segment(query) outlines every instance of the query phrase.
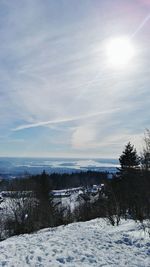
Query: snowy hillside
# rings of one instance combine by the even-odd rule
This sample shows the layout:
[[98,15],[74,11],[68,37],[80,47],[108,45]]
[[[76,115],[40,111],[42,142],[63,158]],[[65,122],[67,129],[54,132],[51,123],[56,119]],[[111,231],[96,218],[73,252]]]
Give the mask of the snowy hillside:
[[119,227],[114,227],[106,224],[104,220],[100,219],[96,219],[91,221],[71,224],[67,226],[62,226],[52,229],[46,229],[42,230],[37,233],[28,235],[29,234],[10,238],[0,243],[0,266],[7,266],[24,267],[28,266],[37,267],[59,267],[64,266],[73,267],[84,266],[82,267],[95,266],[99,267],[102,266],[118,266],[122,267],[126,266],[131,267],[146,267],[150,266],[150,241],[143,232],[139,228],[139,226],[132,221],[123,221]]

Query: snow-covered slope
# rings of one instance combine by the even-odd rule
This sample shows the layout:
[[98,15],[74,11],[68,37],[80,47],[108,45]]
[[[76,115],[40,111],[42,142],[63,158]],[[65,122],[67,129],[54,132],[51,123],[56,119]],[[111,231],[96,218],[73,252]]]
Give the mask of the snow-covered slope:
[[45,229],[34,234],[18,236],[10,238],[0,243],[0,266],[19,267],[31,266],[34,267],[54,267],[58,266],[79,267],[97,266],[98,267],[103,266],[107,267],[111,266],[146,267],[150,266],[150,241],[139,228],[139,226],[132,221],[123,221],[119,227],[114,227],[106,224],[104,220],[100,219],[96,219],[91,221],[71,224],[67,226],[62,226],[52,229]]

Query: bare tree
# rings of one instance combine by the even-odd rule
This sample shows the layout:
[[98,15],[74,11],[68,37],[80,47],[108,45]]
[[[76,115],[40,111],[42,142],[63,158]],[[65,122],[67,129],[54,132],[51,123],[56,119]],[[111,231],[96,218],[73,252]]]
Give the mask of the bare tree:
[[146,129],[144,139],[144,146],[142,156],[142,166],[144,170],[149,171],[150,171],[150,130],[148,129]]
[[7,230],[8,236],[26,233],[29,233],[38,229],[36,224],[37,208],[37,200],[32,196],[34,195],[28,196],[29,197],[21,196],[17,198],[10,198],[8,203],[5,208],[6,215],[6,219],[4,222],[6,232]]

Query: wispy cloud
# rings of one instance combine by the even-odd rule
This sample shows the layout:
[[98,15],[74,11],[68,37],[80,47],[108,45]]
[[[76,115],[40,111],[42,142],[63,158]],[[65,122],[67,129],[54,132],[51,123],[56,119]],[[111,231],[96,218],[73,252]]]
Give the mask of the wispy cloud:
[[148,23],[148,22],[150,19],[150,13],[149,13],[140,24],[132,35],[132,37],[136,36],[136,34],[137,34],[142,30],[146,23]]
[[[87,153],[87,146],[89,153],[97,153],[102,141],[105,147],[109,144],[110,151],[101,148],[100,152],[102,155],[116,153],[121,145],[118,138],[114,143],[114,136],[123,136],[126,141],[130,136],[141,134],[150,122],[149,103],[149,85],[150,81],[149,68],[149,53],[150,40],[147,31],[150,22],[147,16],[147,7],[140,0],[122,2],[117,0],[114,5],[114,1],[64,1],[58,2],[54,0],[50,1],[30,0],[24,1],[0,1],[0,32],[1,36],[0,51],[0,129],[2,137],[9,134],[9,140],[25,140],[25,144],[18,150],[18,154],[26,150],[26,154],[35,154],[37,146],[42,142],[40,153],[48,155],[49,151],[64,154],[68,151],[72,154],[80,152]],[[138,24],[140,32],[135,37],[136,56],[132,65],[126,70],[115,70],[108,68],[105,57],[104,44],[109,38],[118,35],[126,34],[130,36],[135,30]],[[17,146],[9,146],[5,144],[1,150],[17,154]],[[130,6],[137,12],[130,13]],[[147,18],[141,24],[143,17]],[[36,140],[32,139],[36,135]],[[41,150],[45,147],[44,152]],[[128,134],[124,134],[127,130]]]
[[67,122],[77,121],[90,118],[101,115],[112,113],[120,110],[118,109],[120,108],[116,108],[114,109],[108,110],[95,113],[91,114],[83,115],[75,117],[59,119],[46,121],[40,122],[29,124],[21,125],[11,130],[14,131],[18,131],[31,128],[44,126],[52,124],[66,123]]

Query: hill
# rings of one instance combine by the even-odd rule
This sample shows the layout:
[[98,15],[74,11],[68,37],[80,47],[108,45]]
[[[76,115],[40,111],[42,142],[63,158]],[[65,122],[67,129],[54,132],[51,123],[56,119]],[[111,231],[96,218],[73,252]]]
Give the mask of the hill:
[[0,243],[0,266],[11,267],[9,266],[22,267],[30,266],[43,267],[55,267],[62,266],[73,267],[84,266],[82,267],[94,266],[98,267],[103,266],[107,267],[112,266],[145,267],[149,267],[150,246],[150,242],[148,238],[140,228],[140,226],[133,221],[122,221],[120,226],[116,227],[110,226],[102,219],[96,219],[91,221],[75,223],[65,226],[61,226],[54,228],[45,229],[33,234],[27,234],[10,238]]

